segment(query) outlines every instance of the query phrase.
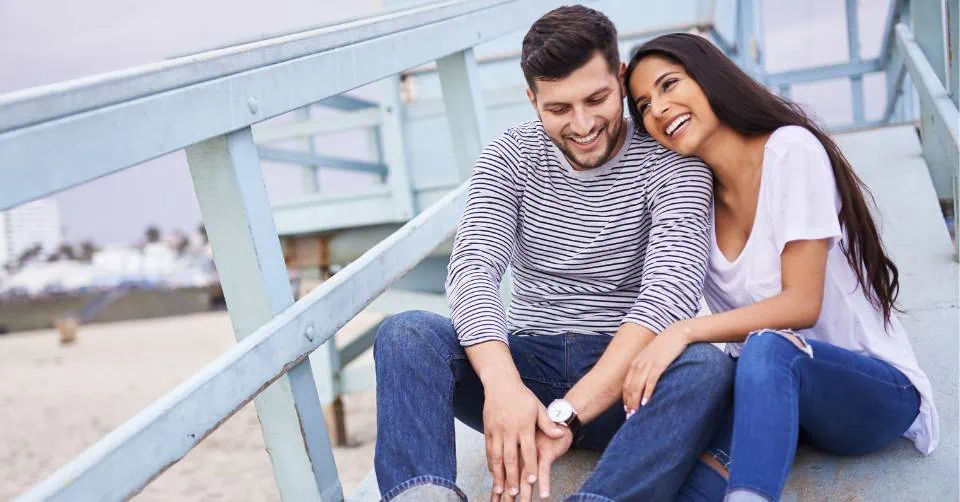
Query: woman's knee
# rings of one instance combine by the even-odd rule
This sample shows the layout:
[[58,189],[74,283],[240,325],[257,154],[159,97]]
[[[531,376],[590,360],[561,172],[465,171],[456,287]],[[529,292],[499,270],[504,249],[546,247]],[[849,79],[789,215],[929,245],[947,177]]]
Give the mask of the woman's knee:
[[752,334],[745,343],[738,360],[736,372],[738,383],[746,379],[750,380],[767,381],[770,373],[778,370],[788,368],[798,355],[811,356],[809,345],[800,337],[790,332],[770,330],[764,330]]

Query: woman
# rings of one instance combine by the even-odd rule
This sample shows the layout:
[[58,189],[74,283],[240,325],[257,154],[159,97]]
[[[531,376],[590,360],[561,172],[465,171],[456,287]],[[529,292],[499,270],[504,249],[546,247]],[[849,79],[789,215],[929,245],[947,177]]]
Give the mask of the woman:
[[633,56],[625,76],[632,119],[668,149],[702,158],[714,172],[713,238],[704,294],[713,315],[676,323],[659,335],[635,360],[622,391],[628,415],[654,398],[658,376],[691,342],[726,342],[729,355],[738,357],[732,424],[721,428],[713,445],[731,442],[730,448],[710,448],[680,495],[718,501],[727,492],[727,500],[778,500],[794,458],[798,439],[832,454],[859,455],[880,449],[902,436],[908,437],[923,454],[931,454],[938,441],[938,422],[928,379],[919,366],[897,315],[898,271],[885,252],[863,194],[868,193],[835,143],[798,107],[757,84],[704,38],[688,34],[671,34],[646,42]]

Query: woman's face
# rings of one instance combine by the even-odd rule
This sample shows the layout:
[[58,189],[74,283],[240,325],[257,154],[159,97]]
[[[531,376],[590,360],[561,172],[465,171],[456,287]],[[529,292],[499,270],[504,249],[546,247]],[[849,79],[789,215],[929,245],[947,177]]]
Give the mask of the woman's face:
[[705,94],[699,84],[688,75],[683,66],[659,56],[647,56],[637,64],[629,80],[630,99],[633,99],[642,118],[643,124],[648,133],[664,146],[683,155],[697,155],[705,139],[718,129],[719,122],[711,107]]

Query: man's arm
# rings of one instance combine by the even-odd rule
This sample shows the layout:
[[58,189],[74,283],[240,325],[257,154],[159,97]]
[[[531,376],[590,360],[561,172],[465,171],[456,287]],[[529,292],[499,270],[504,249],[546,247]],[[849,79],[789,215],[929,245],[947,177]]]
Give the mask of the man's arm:
[[499,294],[499,284],[514,252],[522,187],[515,161],[510,139],[506,135],[486,146],[476,163],[471,178],[466,206],[460,219],[448,268],[446,288],[452,321],[461,344],[466,347],[489,341],[507,342],[507,330],[504,309]]
[[521,490],[520,465],[531,466],[531,472],[536,473],[537,459],[535,432],[538,426],[546,432],[558,436],[563,434],[548,418],[542,405],[534,394],[522,382],[509,350],[505,314],[499,294],[499,284],[515,250],[522,186],[516,159],[520,152],[508,136],[503,136],[484,149],[476,163],[471,179],[466,207],[460,219],[449,266],[446,286],[452,321],[459,340],[482,383],[485,391],[483,417],[488,466],[494,478],[494,492],[498,495],[505,492],[515,496]]
[[710,211],[712,200],[712,176],[709,170],[699,159],[667,153],[657,160],[658,165],[651,168],[647,184],[648,206],[653,222],[650,232],[642,274],[640,291],[635,304],[625,318],[613,340],[595,366],[568,392],[566,399],[575,407],[582,422],[586,423],[605,411],[620,399],[624,380],[633,359],[654,337],[675,322],[693,317],[699,308],[709,249]]

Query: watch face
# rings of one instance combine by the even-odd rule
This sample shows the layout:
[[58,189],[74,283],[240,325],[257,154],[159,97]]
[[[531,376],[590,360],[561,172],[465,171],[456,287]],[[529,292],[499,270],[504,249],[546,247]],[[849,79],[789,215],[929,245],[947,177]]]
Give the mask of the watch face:
[[572,405],[566,401],[560,400],[556,400],[551,403],[548,408],[547,411],[549,417],[553,422],[566,423],[573,416],[574,412]]

